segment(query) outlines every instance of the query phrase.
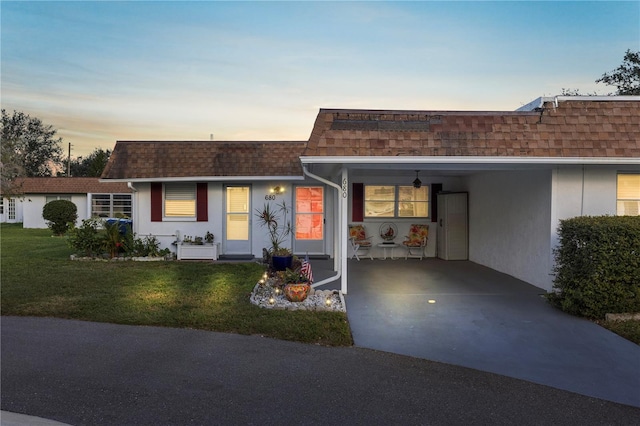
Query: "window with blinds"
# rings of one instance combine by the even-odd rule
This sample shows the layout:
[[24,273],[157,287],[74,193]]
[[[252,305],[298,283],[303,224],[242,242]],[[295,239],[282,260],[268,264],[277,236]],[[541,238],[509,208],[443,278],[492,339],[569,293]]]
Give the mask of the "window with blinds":
[[196,217],[196,184],[176,184],[173,183],[164,185],[164,217]]
[[640,215],[640,174],[618,174],[617,181],[617,215],[627,215],[636,216]]
[[365,217],[384,217],[425,218],[429,216],[429,188],[427,185],[417,188],[410,186],[394,186],[390,185],[386,186],[365,185],[364,190],[364,207]]
[[92,194],[91,198],[92,210],[92,217],[100,217],[104,218],[111,217],[111,199],[110,194]]
[[130,218],[132,215],[132,200],[130,194],[91,194],[91,201],[92,217],[99,217],[103,218],[112,217],[119,217]]
[[132,216],[132,204],[131,195],[127,194],[112,194],[112,210],[114,217],[126,217],[128,218]]

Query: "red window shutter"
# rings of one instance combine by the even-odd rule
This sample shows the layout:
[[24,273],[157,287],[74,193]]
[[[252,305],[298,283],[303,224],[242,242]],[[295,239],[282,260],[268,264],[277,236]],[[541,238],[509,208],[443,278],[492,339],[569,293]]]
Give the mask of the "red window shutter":
[[197,221],[208,221],[208,185],[205,181],[205,183],[197,183],[196,200],[196,209]]
[[162,221],[163,213],[162,187],[162,183],[156,182],[151,182],[151,221],[154,222]]
[[364,189],[363,183],[353,183],[352,188],[352,221],[357,222],[362,222],[363,220]]

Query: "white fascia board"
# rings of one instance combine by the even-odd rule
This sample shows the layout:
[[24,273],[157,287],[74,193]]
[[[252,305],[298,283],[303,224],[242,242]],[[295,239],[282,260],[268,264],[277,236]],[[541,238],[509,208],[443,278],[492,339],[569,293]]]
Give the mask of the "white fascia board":
[[506,157],[502,156],[498,157],[454,156],[401,156],[344,156],[340,157],[314,156],[301,157],[302,164],[397,164],[515,164],[605,164],[640,164],[640,158],[626,157]]
[[134,183],[139,182],[191,182],[195,181],[202,182],[235,182],[240,181],[244,182],[249,181],[294,181],[305,180],[304,176],[195,176],[193,177],[169,177],[147,178],[106,179],[100,179],[99,182],[130,182]]
[[562,102],[560,101],[619,101],[640,101],[640,96],[628,95],[601,96],[594,96],[584,95],[582,96],[556,96],[552,99]]
[[542,108],[545,102],[553,102],[557,108],[559,102],[570,101],[633,101],[640,101],[640,96],[597,96],[584,95],[580,96],[546,96],[540,97],[515,110],[518,112],[529,112],[534,110],[537,108]]

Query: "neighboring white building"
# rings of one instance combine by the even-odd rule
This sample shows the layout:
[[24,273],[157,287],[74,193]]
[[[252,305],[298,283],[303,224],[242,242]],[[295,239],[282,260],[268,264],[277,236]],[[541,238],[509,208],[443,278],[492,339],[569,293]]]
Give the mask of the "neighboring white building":
[[431,225],[426,255],[437,256],[437,240],[447,225],[446,219],[438,216],[437,193],[466,192],[469,197],[464,219],[468,259],[548,290],[552,289],[553,249],[556,245],[559,220],[581,215],[638,214],[640,204],[640,97],[567,97],[541,98],[517,111],[396,111],[320,109],[308,142],[228,142],[206,141],[160,142],[118,141],[102,177],[103,181],[128,183],[134,188],[133,211],[134,232],[142,235],[155,234],[166,248],[180,236],[213,233],[220,244],[220,255],[262,256],[262,248],[268,246],[266,233],[255,220],[255,211],[268,202],[273,206],[284,201],[292,207],[293,232],[288,245],[297,254],[327,255],[335,259],[335,268],[342,276],[342,291],[347,291],[348,224],[363,224],[372,237],[374,258],[385,256],[377,230],[383,222],[393,222],[402,237],[415,222]]
[[43,206],[51,200],[64,199],[71,201],[76,205],[78,217],[77,224],[80,224],[82,220],[92,217],[132,216],[132,199],[131,192],[126,183],[110,182],[100,182],[99,178],[87,177],[36,177],[32,178],[21,178],[15,183],[21,195],[10,198],[2,198],[2,204],[0,208],[0,222],[7,223],[22,223],[24,228],[48,228],[42,216]]

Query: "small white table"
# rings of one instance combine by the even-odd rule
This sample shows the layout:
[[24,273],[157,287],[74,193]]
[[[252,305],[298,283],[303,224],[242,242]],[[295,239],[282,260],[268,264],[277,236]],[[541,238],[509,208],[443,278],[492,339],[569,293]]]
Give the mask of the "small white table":
[[390,249],[390,259],[392,260],[396,260],[396,258],[394,258],[394,249],[398,247],[399,247],[399,245],[394,243],[391,244],[387,243],[380,243],[376,246],[383,248],[383,258],[380,260],[386,260],[387,258],[387,250]]

